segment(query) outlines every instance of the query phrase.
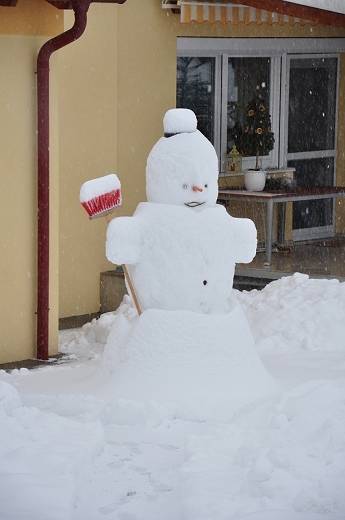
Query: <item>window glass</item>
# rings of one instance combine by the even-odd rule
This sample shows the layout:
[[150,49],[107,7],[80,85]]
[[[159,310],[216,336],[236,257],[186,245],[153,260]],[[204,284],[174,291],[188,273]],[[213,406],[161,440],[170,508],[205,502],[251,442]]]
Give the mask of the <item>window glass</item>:
[[311,59],[292,59],[290,63],[289,106],[288,145],[288,153],[328,150],[335,149],[335,126],[337,58]]
[[178,57],[177,62],[177,101],[176,106],[179,108],[189,108],[195,112],[198,122],[198,129],[214,144],[214,120],[215,88],[214,84],[215,80],[215,58],[211,57]]
[[262,58],[258,57],[254,58],[245,57],[243,58],[228,58],[228,80],[227,103],[227,152],[228,154],[237,139],[241,134],[243,130],[246,116],[246,108],[250,100],[254,98],[256,87],[260,85],[263,97],[269,107],[270,94],[269,90],[270,66],[271,58]]
[[[334,174],[334,157],[319,158],[289,161],[287,165],[296,168],[294,176],[297,185],[308,186],[332,186]],[[319,228],[319,227],[332,225],[333,219],[333,203],[332,199],[321,199],[323,200],[302,201],[293,203],[293,229]]]

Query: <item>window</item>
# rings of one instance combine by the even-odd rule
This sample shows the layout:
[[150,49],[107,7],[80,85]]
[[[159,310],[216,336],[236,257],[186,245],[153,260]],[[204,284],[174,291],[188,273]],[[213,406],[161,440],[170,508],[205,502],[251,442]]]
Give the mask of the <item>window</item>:
[[181,107],[188,108],[194,111],[198,120],[198,129],[212,142],[214,142],[214,123],[215,111],[214,107],[215,101],[214,89],[215,67],[215,58],[199,57],[180,57],[177,63],[177,107]]
[[253,58],[249,57],[239,58],[233,58],[229,57],[227,61],[227,91],[223,94],[226,96],[227,122],[227,135],[226,154],[230,151],[235,142],[241,134],[244,128],[246,112],[245,109],[249,101],[253,98],[257,86],[259,85],[266,101],[270,99],[270,93],[269,84],[271,64],[270,58]]
[[[275,146],[269,155],[260,158],[262,168],[277,168],[294,167],[296,182],[301,185],[331,185],[335,184],[338,70],[339,52],[345,51],[345,43],[339,39],[265,39],[248,38],[244,39],[178,38],[177,79],[177,106],[193,109],[197,116],[199,129],[214,143],[219,159],[220,174],[225,175],[226,156],[242,131],[247,103],[254,97],[256,86],[260,85],[272,118],[272,129],[275,135]],[[333,229],[333,200],[294,203],[293,229],[294,239],[304,239],[313,236],[328,236]],[[243,158],[243,169],[253,168],[255,157]]]

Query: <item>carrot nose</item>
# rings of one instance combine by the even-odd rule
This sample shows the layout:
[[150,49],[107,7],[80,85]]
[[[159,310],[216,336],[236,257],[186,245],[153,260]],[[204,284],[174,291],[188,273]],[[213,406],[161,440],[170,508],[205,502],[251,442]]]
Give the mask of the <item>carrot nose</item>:
[[202,192],[203,190],[203,189],[196,186],[193,186],[193,191],[197,192],[196,191]]

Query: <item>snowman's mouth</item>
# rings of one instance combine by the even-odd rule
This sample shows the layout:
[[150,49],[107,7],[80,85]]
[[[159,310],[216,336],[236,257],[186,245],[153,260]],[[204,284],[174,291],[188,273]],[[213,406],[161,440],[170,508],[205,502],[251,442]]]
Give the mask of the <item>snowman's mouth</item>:
[[186,206],[190,207],[194,207],[199,206],[205,203],[205,201],[203,202],[195,202],[185,203]]

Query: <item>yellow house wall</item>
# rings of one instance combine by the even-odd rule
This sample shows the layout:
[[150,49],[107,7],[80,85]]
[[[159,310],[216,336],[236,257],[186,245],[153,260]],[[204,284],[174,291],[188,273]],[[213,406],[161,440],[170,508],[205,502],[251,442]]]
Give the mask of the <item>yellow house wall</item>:
[[[36,98],[36,60],[38,51],[49,35],[57,33],[61,27],[61,15],[57,19],[54,8],[42,0],[21,0],[18,8],[0,8],[0,66],[2,73],[0,77],[0,125],[1,173],[0,208],[1,214],[0,239],[1,255],[0,284],[1,289],[0,306],[1,325],[0,344],[0,363],[36,357],[36,334],[37,238],[37,173]],[[51,311],[50,354],[57,352],[57,227],[53,217],[51,225],[51,270],[53,274],[51,282],[52,298],[50,304]],[[57,134],[54,130],[56,123],[53,118],[52,125],[51,154],[52,158],[52,189],[56,192],[57,178]],[[56,93],[56,82],[52,79],[52,92]],[[53,215],[56,214],[56,199],[52,204]],[[52,109],[52,117],[58,113]],[[31,8],[36,16],[31,16]]]
[[[85,181],[117,172],[117,13],[120,5],[91,4],[88,14],[88,22],[85,32],[79,40],[59,51],[59,95],[60,171],[60,302],[59,313],[60,317],[86,314],[99,311],[99,301],[100,272],[111,269],[112,265],[105,258],[105,235],[107,224],[105,218],[90,221],[79,202],[80,187]],[[67,12],[66,17],[66,29],[72,25],[74,20],[73,13]]]
[[19,0],[15,7],[0,7],[0,34],[20,35],[51,36],[55,36],[63,31],[64,12],[57,9],[44,0]]

